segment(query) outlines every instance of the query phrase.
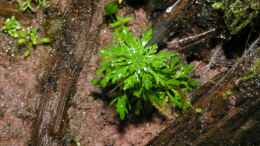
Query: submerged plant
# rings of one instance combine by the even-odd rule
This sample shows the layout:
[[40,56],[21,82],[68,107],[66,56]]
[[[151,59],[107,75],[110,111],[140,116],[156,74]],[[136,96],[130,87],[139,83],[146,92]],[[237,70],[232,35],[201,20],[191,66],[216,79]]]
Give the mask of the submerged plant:
[[185,109],[190,106],[188,100],[184,98],[187,92],[191,91],[192,88],[195,87],[196,83],[190,76],[191,71],[193,69],[191,65],[183,64],[181,59],[176,53],[169,51],[162,51],[158,52],[157,45],[146,46],[147,42],[152,38],[152,31],[150,30],[144,33],[141,38],[136,38],[127,28],[123,26],[118,29],[116,29],[113,35],[114,40],[108,47],[101,50],[100,53],[101,60],[100,65],[96,72],[97,79],[93,80],[93,84],[105,89],[111,89],[109,93],[113,92],[113,96],[111,98],[111,104],[115,106],[117,112],[121,120],[126,118],[127,113],[132,113],[139,114],[145,111],[144,105],[147,104],[154,107],[159,111],[166,106],[171,105],[169,106],[174,107],[181,109]]
[[50,42],[50,39],[47,37],[40,37],[38,34],[38,29],[34,27],[23,27],[17,19],[13,16],[13,17],[6,19],[3,27],[3,31],[12,37],[16,39],[19,46],[23,47],[23,51],[24,57],[26,57],[30,55],[32,50],[34,46],[42,44],[45,44]]

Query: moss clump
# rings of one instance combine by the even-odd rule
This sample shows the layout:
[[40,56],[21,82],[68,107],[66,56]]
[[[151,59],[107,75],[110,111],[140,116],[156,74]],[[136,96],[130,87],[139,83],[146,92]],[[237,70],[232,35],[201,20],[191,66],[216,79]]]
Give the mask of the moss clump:
[[[23,49],[18,50],[22,52],[23,52],[23,56],[26,57],[27,57],[30,55],[33,48],[38,45],[50,43],[50,39],[47,37],[43,37],[39,36],[38,32],[38,28],[32,27],[26,27],[22,26],[20,22],[13,16],[14,17],[8,18],[6,19],[3,27],[2,30],[6,33],[13,38],[17,40],[17,44]],[[13,51],[15,52],[19,51],[17,50],[18,51]]]
[[224,13],[224,20],[230,33],[233,35],[237,34],[238,33],[244,28],[251,23],[253,19],[257,17],[259,15],[260,7],[260,1],[258,0],[214,0],[216,1],[212,3],[213,8],[222,10]]
[[[256,58],[253,65],[250,70],[246,75],[241,78],[241,80],[248,80],[260,74],[260,56],[257,57],[259,58]],[[260,48],[257,48],[257,53],[260,53]]]
[[49,6],[49,0],[17,0],[18,6],[21,11],[28,11],[35,12],[40,8],[45,8]]

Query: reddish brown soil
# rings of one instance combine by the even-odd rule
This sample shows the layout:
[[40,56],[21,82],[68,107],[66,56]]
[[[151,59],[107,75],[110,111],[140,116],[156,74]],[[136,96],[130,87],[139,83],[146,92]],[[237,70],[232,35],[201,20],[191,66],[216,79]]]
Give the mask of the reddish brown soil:
[[5,53],[6,48],[12,47],[12,43],[10,39],[5,36],[1,32],[0,37],[0,98],[1,102],[0,103],[0,146],[25,146],[30,138],[32,121],[35,116],[37,94],[36,89],[38,83],[37,79],[39,75],[40,67],[40,60],[46,52],[46,48],[40,47],[34,51],[32,55],[27,59],[17,59],[17,60]]

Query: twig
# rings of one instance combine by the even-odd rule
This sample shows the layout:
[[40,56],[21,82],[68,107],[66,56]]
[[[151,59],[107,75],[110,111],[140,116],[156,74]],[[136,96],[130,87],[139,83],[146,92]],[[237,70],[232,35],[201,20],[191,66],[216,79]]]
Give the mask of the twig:
[[167,47],[169,48],[173,48],[181,46],[185,46],[186,45],[197,41],[203,38],[204,38],[209,35],[215,32],[216,30],[216,28],[213,28],[205,32],[191,36],[183,38],[179,40],[174,40],[168,43],[167,42]]
[[223,53],[224,52],[221,53],[222,50],[223,52],[222,47],[222,43],[216,46],[216,50],[214,50],[214,52],[210,59],[209,63],[206,65],[206,70],[205,68],[204,73],[207,72],[209,72],[207,71],[213,67],[213,65],[215,65],[217,61]]

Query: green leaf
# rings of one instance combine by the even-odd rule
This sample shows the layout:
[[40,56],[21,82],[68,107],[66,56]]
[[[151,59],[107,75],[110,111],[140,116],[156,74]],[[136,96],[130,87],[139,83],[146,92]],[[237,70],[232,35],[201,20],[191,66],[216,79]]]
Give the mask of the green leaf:
[[26,39],[22,38],[18,39],[18,44],[21,45],[25,44],[26,43]]
[[105,6],[105,14],[108,15],[112,15],[116,13],[117,13],[118,9],[118,4],[115,2],[111,2],[106,5]]
[[212,4],[212,7],[215,9],[220,10],[224,10],[225,7],[223,2],[216,2]]
[[124,96],[116,97],[117,99],[116,106],[116,110],[118,113],[121,120],[124,120],[127,113],[128,112],[127,107],[127,101],[128,103],[127,99],[127,96],[126,95],[122,95]]
[[144,34],[143,32],[142,39],[142,46],[145,46],[151,38],[152,34],[152,29],[147,30]]
[[182,102],[180,93],[176,90],[172,89],[171,91],[175,94],[172,94],[168,91],[167,93],[170,98],[172,102],[173,104],[174,102],[174,105],[178,108],[182,109],[183,107],[183,102]]
[[34,28],[30,28],[28,31],[31,39],[31,41],[33,45],[37,45],[38,43],[38,37],[37,33],[38,29]]
[[24,52],[23,57],[25,58],[29,57],[31,53],[31,49],[30,48],[26,48]]
[[3,31],[7,33],[11,36],[16,38],[18,36],[17,31],[21,29],[21,25],[19,21],[18,22],[14,16],[10,17],[12,18],[7,18],[5,21],[3,28]]
[[32,2],[32,0],[17,0],[19,8],[21,11],[27,11],[25,10],[33,11]]
[[195,108],[195,112],[198,113],[202,113],[203,111],[203,109],[201,108]]
[[121,28],[121,27],[128,23],[128,22],[132,20],[132,17],[116,17],[116,20],[110,24],[113,28],[114,28],[120,27],[119,31]]
[[40,38],[39,43],[40,44],[46,44],[51,42],[50,38],[46,37],[42,37],[44,38]]
[[[139,90],[134,90],[133,92],[133,96],[138,97],[136,98],[140,98],[143,92],[143,88],[141,88],[143,87],[139,88]],[[137,88],[138,88],[138,87],[137,86]]]
[[123,90],[127,90],[134,87],[136,84],[138,80],[138,78],[137,80],[135,75],[131,75],[131,76],[127,78],[124,82],[124,85]]
[[152,88],[153,86],[153,79],[151,75],[149,74],[142,74],[142,81],[144,89],[148,90]]
[[126,78],[129,74],[130,73],[127,67],[123,67],[116,70],[113,70],[111,74],[111,75],[112,82],[113,84],[119,81],[123,78]]
[[167,94],[166,96],[165,92],[157,92],[156,94],[152,93],[150,93],[149,97],[150,101],[158,105],[159,106],[161,106],[166,99]]
[[17,0],[18,6],[21,11],[29,11],[34,12],[39,8],[45,8],[49,6],[49,4],[48,0]]
[[17,19],[13,16],[11,18],[7,18],[5,21],[3,28],[3,31],[9,35],[17,40],[18,45],[19,45],[24,47],[28,49],[22,49],[24,50],[23,55],[25,58],[28,57],[35,46],[43,43],[47,43],[51,41],[46,37],[40,37],[38,34],[38,28],[32,27],[23,27]]
[[92,85],[98,85],[99,84],[99,80],[95,79],[94,79],[90,81]]

